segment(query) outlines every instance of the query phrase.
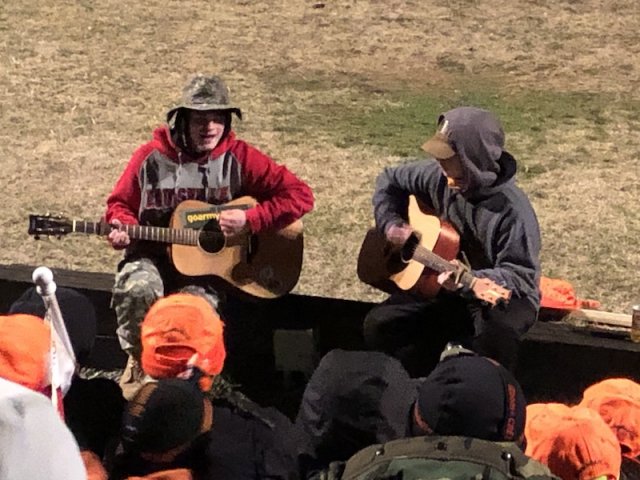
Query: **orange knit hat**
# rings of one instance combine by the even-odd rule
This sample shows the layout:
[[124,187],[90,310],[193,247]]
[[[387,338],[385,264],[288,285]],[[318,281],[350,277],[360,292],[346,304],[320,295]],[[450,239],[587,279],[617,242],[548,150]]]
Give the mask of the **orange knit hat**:
[[526,452],[527,455],[547,465],[554,474],[565,480],[590,480],[604,475],[613,480],[619,478],[622,459],[619,445],[613,433],[600,416],[592,410],[579,406],[565,409],[553,407],[549,408],[533,406],[534,416],[526,421],[534,423],[528,429],[532,434],[528,441]]
[[571,412],[571,407],[561,403],[534,403],[528,405],[526,409],[525,437],[529,446],[529,438],[535,441],[545,435],[548,430],[553,427],[558,418]]
[[50,348],[50,328],[41,318],[26,314],[0,315],[0,377],[22,385],[32,390],[39,391],[48,385],[48,356]]
[[613,396],[621,396],[630,398],[636,401],[640,402],[640,384],[628,378],[608,378],[592,385],[585,390],[583,394],[583,401],[589,401],[598,398]]
[[203,297],[185,293],[178,293],[159,299],[149,310],[141,326],[142,353],[141,362],[144,372],[155,378],[170,378],[180,376],[191,366],[197,367],[208,377],[219,374],[222,370],[226,354],[223,338],[223,323],[214,308]]
[[640,400],[622,394],[608,393],[609,388],[603,389],[588,389],[580,405],[594,410],[600,415],[616,436],[620,445],[622,451],[622,455],[637,462],[640,455]]

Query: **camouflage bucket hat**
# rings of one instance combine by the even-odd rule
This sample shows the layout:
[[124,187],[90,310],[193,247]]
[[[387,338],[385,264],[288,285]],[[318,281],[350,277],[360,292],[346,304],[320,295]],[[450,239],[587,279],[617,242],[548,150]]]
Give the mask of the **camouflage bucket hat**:
[[177,105],[170,109],[167,113],[167,122],[170,123],[180,109],[186,109],[203,111],[212,110],[228,111],[234,113],[240,119],[242,119],[242,113],[240,109],[232,104],[229,97],[229,90],[223,80],[217,76],[210,76],[199,74],[191,78],[187,83],[183,89],[182,96]]

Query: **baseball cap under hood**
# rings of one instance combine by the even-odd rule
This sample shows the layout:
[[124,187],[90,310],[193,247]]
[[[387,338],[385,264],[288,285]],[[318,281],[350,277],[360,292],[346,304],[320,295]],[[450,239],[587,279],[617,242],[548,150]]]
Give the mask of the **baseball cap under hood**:
[[[460,157],[464,167],[468,171],[470,183],[469,189],[485,188],[495,185],[500,177],[506,176],[500,161],[504,151],[505,134],[497,117],[490,112],[476,107],[458,107],[440,115],[438,119],[438,130],[435,135],[426,141],[422,146],[424,150],[435,158],[446,159],[458,153]],[[516,172],[514,168],[508,177],[500,180],[506,180]]]

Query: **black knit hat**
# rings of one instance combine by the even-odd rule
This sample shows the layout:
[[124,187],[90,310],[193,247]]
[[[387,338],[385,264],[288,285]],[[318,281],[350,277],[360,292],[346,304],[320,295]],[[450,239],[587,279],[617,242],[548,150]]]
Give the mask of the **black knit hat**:
[[464,436],[493,441],[513,441],[522,446],[524,441],[524,428],[526,416],[526,400],[519,384],[507,370],[496,362],[485,357],[464,355],[447,357],[442,360],[420,386],[418,397],[414,409],[414,421],[421,430],[430,434]]
[[212,405],[199,388],[196,381],[173,378],[144,384],[136,395],[128,404],[123,418],[122,431],[122,445],[125,451],[153,454],[160,454],[171,452],[179,453],[185,449],[201,434],[209,430],[212,424]]
[[[97,329],[97,319],[95,309],[90,300],[83,294],[73,289],[64,287],[57,287],[55,294],[71,343],[78,364],[82,366],[89,356],[94,345]],[[34,315],[44,318],[46,313],[46,308],[42,297],[37,291],[35,287],[30,287],[10,306],[9,313],[21,313]]]

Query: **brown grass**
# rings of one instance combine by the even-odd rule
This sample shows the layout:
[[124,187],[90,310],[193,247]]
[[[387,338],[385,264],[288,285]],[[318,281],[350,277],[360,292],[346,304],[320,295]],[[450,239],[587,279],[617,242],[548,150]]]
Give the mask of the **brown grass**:
[[[493,2],[486,0],[410,1],[369,0],[303,1],[152,1],[124,4],[118,0],[8,1],[0,11],[0,80],[3,107],[0,116],[0,180],[4,193],[1,261],[112,272],[120,255],[109,250],[103,239],[82,237],[36,242],[26,236],[26,219],[29,212],[62,212],[74,218],[98,218],[104,210],[104,200],[136,145],[147,139],[153,126],[161,122],[187,75],[196,71],[219,73],[227,79],[236,102],[244,108],[247,120],[238,127],[241,135],[305,178],[316,189],[317,209],[305,219],[307,228],[305,267],[297,291],[309,294],[378,300],[382,295],[360,284],[355,275],[355,259],[361,239],[371,220],[370,197],[375,176],[382,167],[402,161],[379,148],[362,146],[339,148],[331,132],[332,117],[323,129],[297,124],[295,111],[321,111],[321,106],[352,95],[379,107],[388,101],[385,92],[438,90],[463,78],[470,84],[497,83],[507,93],[528,91],[605,93],[618,102],[597,118],[586,117],[548,132],[521,132],[508,137],[508,145],[528,165],[537,165],[539,173],[521,177],[521,184],[530,194],[543,228],[545,274],[571,279],[581,296],[599,299],[609,311],[629,311],[631,303],[640,301],[638,282],[640,224],[638,174],[640,116],[622,116],[619,104],[640,99],[640,4],[635,0],[542,0]],[[329,87],[311,92],[297,87],[321,76]],[[296,124],[296,132],[274,127],[282,122]]]

